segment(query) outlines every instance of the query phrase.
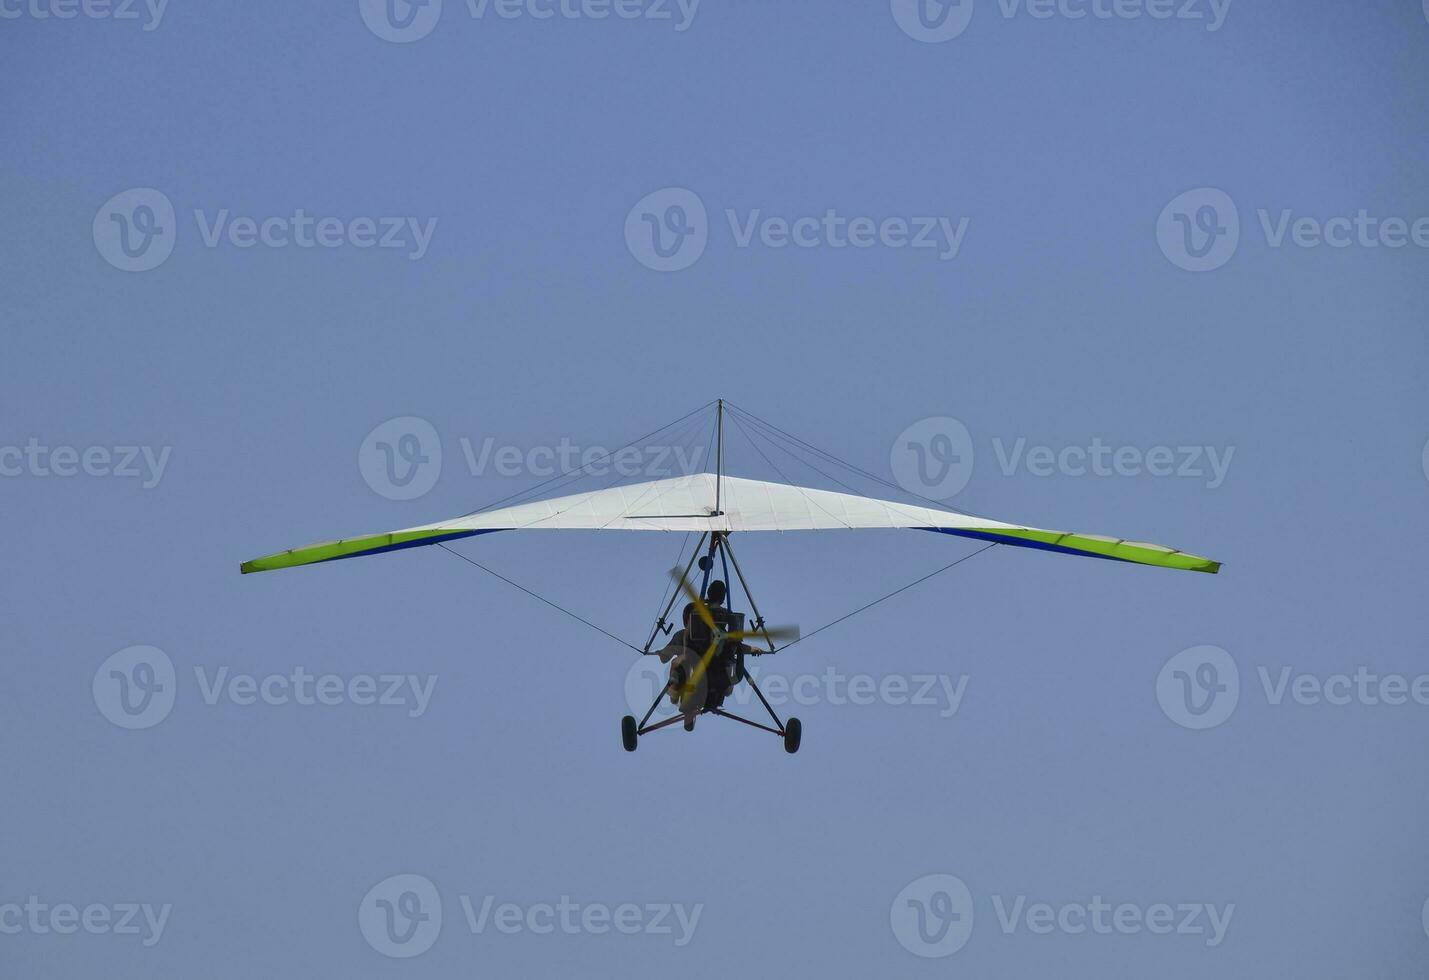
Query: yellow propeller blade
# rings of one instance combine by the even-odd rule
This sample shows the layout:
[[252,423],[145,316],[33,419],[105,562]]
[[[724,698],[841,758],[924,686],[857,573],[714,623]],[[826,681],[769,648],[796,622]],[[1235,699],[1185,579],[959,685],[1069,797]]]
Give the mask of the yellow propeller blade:
[[800,635],[799,628],[795,626],[773,626],[763,629],[749,629],[726,634],[729,639],[741,642],[758,641],[766,638],[766,634],[769,641],[776,642],[797,640]]
[[712,641],[691,674],[683,688],[681,700],[693,692],[696,686],[707,670],[709,664],[718,646],[717,642]]
[[697,592],[685,577],[682,570],[678,568],[671,568],[670,575],[679,585],[693,604],[697,613],[705,624],[712,630],[717,629],[716,624],[708,608]]

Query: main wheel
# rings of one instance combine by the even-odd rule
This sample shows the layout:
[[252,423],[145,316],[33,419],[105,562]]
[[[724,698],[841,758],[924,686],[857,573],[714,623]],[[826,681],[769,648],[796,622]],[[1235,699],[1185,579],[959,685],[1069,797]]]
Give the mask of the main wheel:
[[801,743],[802,725],[798,718],[791,717],[785,722],[784,747],[786,752],[792,754],[797,752]]
[[632,752],[636,750],[638,742],[638,726],[633,716],[627,715],[622,718],[621,725],[623,748],[628,752]]

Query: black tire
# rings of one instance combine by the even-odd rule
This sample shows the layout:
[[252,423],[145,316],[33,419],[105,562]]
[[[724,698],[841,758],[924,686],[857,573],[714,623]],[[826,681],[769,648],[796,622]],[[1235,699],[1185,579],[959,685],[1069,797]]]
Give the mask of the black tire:
[[791,717],[785,722],[784,745],[785,751],[790,754],[796,753],[800,746],[802,731],[802,725],[798,718]]
[[622,718],[621,725],[623,747],[628,753],[636,750],[638,742],[638,726],[633,716],[627,715]]

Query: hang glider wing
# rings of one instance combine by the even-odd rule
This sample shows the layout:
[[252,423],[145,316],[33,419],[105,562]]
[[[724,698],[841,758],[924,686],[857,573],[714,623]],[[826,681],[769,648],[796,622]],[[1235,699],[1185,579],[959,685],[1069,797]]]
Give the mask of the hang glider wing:
[[847,494],[726,476],[720,480],[719,509],[716,513],[716,476],[702,473],[521,504],[403,530],[326,542],[288,550],[242,563],[242,573],[271,570],[422,546],[497,531],[557,529],[723,532],[897,528],[920,529],[1016,546],[1215,574],[1221,563],[1158,545],[1100,536],[1046,530],[929,508]]

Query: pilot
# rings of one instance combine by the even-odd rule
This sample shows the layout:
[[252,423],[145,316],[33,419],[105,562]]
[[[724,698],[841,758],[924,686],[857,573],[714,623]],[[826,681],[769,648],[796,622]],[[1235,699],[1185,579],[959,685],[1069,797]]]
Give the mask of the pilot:
[[[732,689],[734,681],[730,665],[734,658],[729,650],[722,651],[712,660],[685,698],[681,699],[680,692],[697,667],[706,650],[696,650],[689,640],[693,617],[698,614],[692,601],[685,606],[682,615],[683,627],[672,636],[668,645],[657,653],[662,663],[671,663],[668,694],[684,716],[684,729],[692,732],[696,716],[711,702],[717,707]],[[725,583],[717,579],[710,582],[706,592],[705,604],[718,621],[727,593]],[[752,653],[753,648],[742,645],[739,652]]]

